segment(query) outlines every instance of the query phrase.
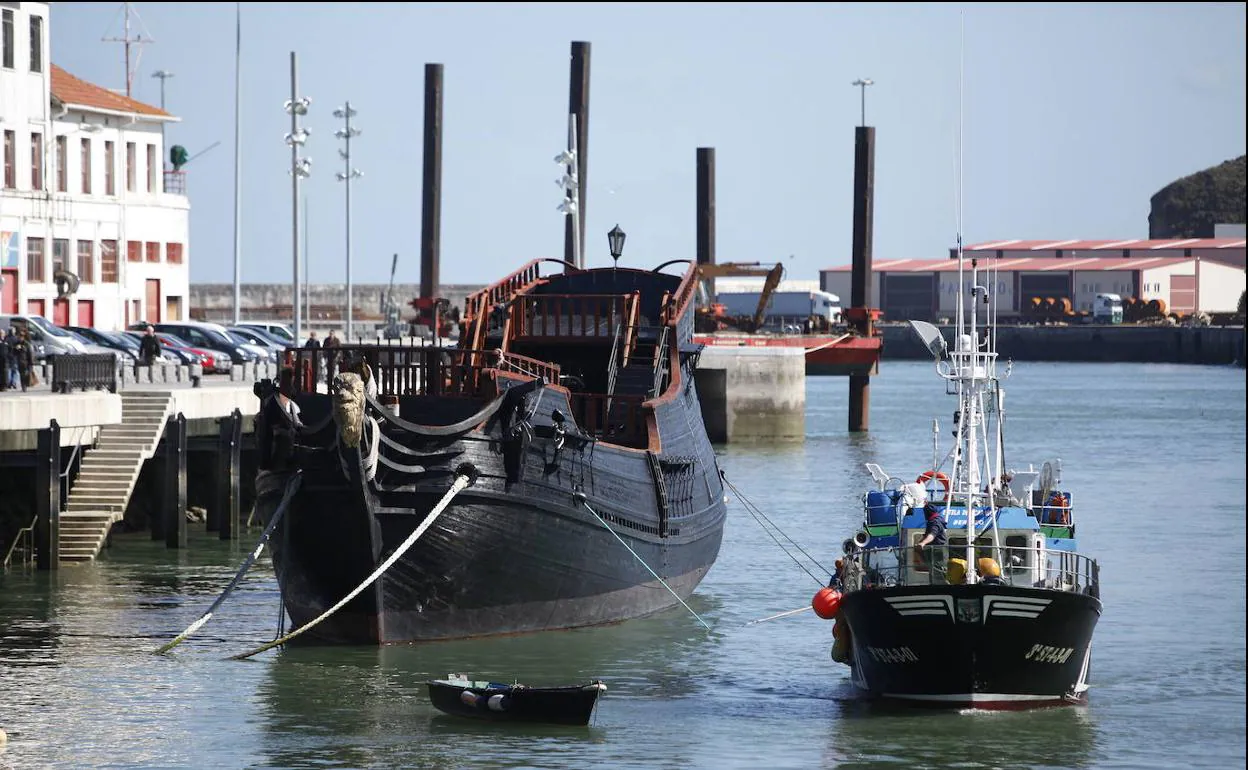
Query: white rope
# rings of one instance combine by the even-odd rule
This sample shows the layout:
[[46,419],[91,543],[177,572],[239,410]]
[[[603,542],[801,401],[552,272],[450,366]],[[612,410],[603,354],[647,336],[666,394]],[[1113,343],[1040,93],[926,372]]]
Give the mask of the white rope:
[[295,492],[301,484],[302,473],[297,471],[288,482],[284,495],[253,551],[243,563],[228,586],[203,615],[172,640],[154,651],[154,654],[163,654],[181,643],[208,622],[218,608],[230,594],[261,553],[274,529],[283,516]]
[[364,465],[365,480],[372,481],[375,477],[378,462],[381,430],[378,421],[368,414],[365,424],[369,428],[366,432],[369,445]]
[[265,644],[253,650],[230,657],[235,660],[245,659],[285,643],[311,629],[338,611],[374,582],[408,550],[425,532],[441,514],[457,494],[472,483],[470,476],[462,472],[457,475],[453,484],[435,507],[416,529],[372,574],[340,601],[317,618],[286,635]]

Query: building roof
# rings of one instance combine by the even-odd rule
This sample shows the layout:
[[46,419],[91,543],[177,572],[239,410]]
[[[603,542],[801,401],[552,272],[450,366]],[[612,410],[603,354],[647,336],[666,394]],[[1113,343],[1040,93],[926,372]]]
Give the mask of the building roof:
[[69,73],[54,63],[51,68],[51,94],[54,99],[68,107],[94,111],[102,111],[127,115],[132,114],[148,116],[155,119],[176,120],[173,116],[159,108],[146,104],[91,83]]
[[1146,250],[1239,248],[1245,248],[1245,238],[1190,238],[1157,240],[1139,239],[1111,240],[1082,240],[1078,239],[1058,240],[1006,240],[986,242],[962,247],[964,251],[1023,251],[1027,250],[1038,251],[1060,249],[1064,251],[1097,250]]
[[[1032,257],[1006,258],[989,262],[981,262],[981,271],[985,265],[1001,271],[1045,272],[1050,271],[1097,271],[1101,272],[1151,269],[1195,261],[1195,258],[1179,257],[1153,257],[1125,258],[1119,257],[1068,257],[1064,258],[1046,257]],[[902,259],[877,261],[873,263],[873,273],[889,273],[956,272],[958,268],[957,262],[949,259]],[[825,269],[821,272],[850,273],[853,265],[843,265]],[[969,266],[964,266],[969,273]]]

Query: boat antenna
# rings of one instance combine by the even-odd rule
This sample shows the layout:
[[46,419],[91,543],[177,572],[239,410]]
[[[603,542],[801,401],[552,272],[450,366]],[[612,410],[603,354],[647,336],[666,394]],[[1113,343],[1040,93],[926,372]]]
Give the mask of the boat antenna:
[[[134,75],[138,68],[142,53],[141,45],[154,42],[151,36],[147,31],[136,9],[131,7],[135,4],[128,2],[123,2],[119,10],[123,18],[123,33],[121,37],[103,37],[102,42],[117,42],[123,44],[124,52],[125,80],[125,94],[128,98],[132,97],[132,88]],[[131,17],[132,13],[141,30],[135,32],[135,36],[131,37]],[[132,64],[131,57],[131,47],[135,46],[135,55]]]

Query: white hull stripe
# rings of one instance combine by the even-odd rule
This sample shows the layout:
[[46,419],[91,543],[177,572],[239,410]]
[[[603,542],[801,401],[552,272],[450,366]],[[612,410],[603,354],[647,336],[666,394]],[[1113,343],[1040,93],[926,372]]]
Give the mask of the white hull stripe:
[[885,601],[889,603],[899,614],[904,616],[927,615],[953,617],[953,601],[951,596],[945,595],[936,596],[911,596],[885,597]]
[[1051,603],[1051,599],[1035,597],[994,595],[984,597],[984,617],[1012,617],[1033,619],[1038,617],[1045,608]]

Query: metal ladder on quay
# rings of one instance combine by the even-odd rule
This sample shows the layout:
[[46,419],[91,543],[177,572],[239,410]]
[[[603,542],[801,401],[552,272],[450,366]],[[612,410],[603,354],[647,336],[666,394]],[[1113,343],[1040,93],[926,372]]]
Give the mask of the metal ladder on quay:
[[61,563],[79,563],[95,560],[104,545],[114,523],[122,520],[145,461],[153,456],[160,441],[173,404],[172,394],[167,391],[139,391],[122,393],[122,423],[101,427],[95,448],[85,449],[79,472],[68,496],[65,509],[60,515],[59,551]]

